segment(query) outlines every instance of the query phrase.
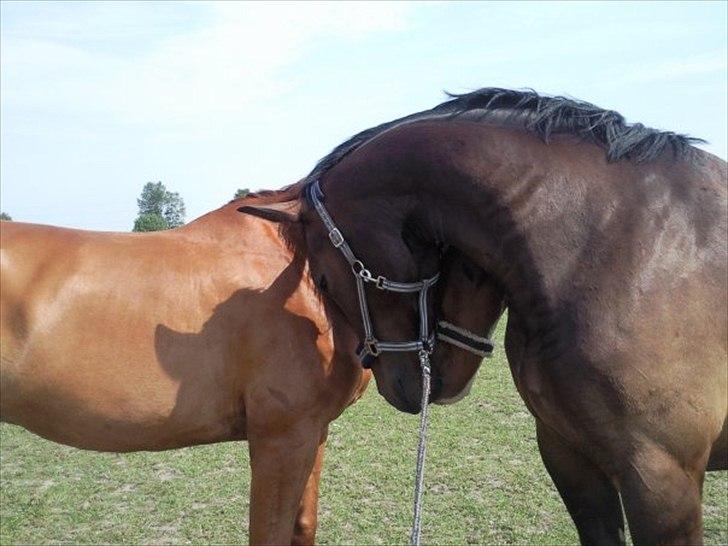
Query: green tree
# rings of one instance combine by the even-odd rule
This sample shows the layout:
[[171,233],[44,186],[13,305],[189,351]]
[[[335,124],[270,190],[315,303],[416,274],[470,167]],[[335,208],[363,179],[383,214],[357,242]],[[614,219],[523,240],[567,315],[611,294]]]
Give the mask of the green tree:
[[169,229],[169,225],[164,217],[156,213],[143,213],[138,216],[134,223],[133,230],[135,232],[142,232],[159,231]]
[[12,219],[10,215],[4,212],[0,212],[0,220],[11,221],[12,221]]
[[183,200],[178,193],[168,191],[162,181],[146,183],[138,200],[139,214],[134,224],[133,231],[154,231],[173,228],[183,225],[186,212]]
[[250,192],[251,191],[247,188],[242,188],[244,189],[239,189],[235,192],[234,199],[237,199],[246,197]]

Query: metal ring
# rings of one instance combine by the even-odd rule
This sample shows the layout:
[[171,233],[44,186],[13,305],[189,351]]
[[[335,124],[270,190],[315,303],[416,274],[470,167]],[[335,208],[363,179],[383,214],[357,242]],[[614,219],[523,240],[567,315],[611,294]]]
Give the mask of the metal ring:
[[364,264],[359,260],[355,260],[351,265],[351,269],[355,275],[361,277],[363,280],[368,282],[373,280],[371,272],[365,268]]

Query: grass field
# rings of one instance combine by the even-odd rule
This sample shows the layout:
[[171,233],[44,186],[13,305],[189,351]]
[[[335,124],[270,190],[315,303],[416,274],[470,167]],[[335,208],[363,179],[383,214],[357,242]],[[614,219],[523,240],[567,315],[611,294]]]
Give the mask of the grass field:
[[[46,442],[15,426],[0,426],[0,544],[155,544],[246,543],[249,484],[247,445],[232,443],[167,452],[120,455],[85,452]],[[533,422],[514,390],[500,343],[495,358],[486,362],[469,397],[452,408],[432,407],[426,476],[423,544],[577,544],[576,532],[538,456]],[[332,425],[321,491],[319,538],[320,544],[402,544],[408,542],[418,417],[400,414],[387,405],[372,386],[366,396]],[[728,474],[712,473],[706,481],[704,506],[706,543],[715,545],[728,544]]]

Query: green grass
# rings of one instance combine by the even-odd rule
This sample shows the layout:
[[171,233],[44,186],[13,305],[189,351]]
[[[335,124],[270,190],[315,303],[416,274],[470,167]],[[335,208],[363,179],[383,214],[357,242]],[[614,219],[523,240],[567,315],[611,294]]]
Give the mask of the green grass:
[[[0,544],[152,544],[247,543],[249,476],[247,445],[231,443],[166,452],[120,455],[85,452],[44,441],[17,427],[0,425]],[[496,357],[485,363],[470,396],[453,407],[431,407],[422,542],[432,544],[577,544],[576,533],[537,453],[533,422],[514,389],[501,347]],[[387,405],[372,386],[366,396],[332,425],[322,482],[318,539],[320,544],[406,544],[410,528],[418,417],[400,414]],[[705,535],[707,544],[728,544],[728,473],[710,473],[704,490]]]

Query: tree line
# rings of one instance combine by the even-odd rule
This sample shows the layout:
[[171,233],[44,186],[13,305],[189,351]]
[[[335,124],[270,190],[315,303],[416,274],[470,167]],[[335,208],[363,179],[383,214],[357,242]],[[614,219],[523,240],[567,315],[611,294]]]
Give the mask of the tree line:
[[[186,212],[184,202],[179,193],[169,191],[162,182],[149,182],[143,187],[141,195],[137,200],[138,208],[138,215],[134,222],[132,232],[146,232],[170,229],[184,225]],[[250,192],[247,188],[237,190],[234,195],[234,199],[245,197]]]
[[[133,224],[132,231],[137,232],[147,232],[165,230],[181,226],[185,223],[186,210],[183,198],[176,192],[169,191],[161,181],[145,183],[140,196],[137,200],[138,214]],[[234,195],[234,199],[245,197],[249,192],[248,188],[237,190]],[[11,216],[5,212],[0,212],[0,220],[12,221]]]

